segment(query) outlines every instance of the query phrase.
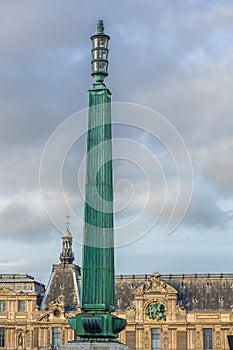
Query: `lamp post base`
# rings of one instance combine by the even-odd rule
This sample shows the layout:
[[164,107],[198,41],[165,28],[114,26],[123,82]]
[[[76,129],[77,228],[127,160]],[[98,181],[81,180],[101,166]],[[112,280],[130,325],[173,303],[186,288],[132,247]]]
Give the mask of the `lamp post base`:
[[77,336],[81,337],[82,341],[86,339],[89,341],[101,341],[105,342],[111,341],[115,338],[117,338],[119,333],[125,328],[126,324],[125,319],[120,318],[109,313],[97,312],[88,312],[84,313],[78,314],[74,318],[70,318],[68,321],[71,328],[75,330]]
[[87,341],[83,342],[76,341],[65,344],[60,348],[63,350],[131,350],[125,345],[120,343],[112,342],[91,342]]

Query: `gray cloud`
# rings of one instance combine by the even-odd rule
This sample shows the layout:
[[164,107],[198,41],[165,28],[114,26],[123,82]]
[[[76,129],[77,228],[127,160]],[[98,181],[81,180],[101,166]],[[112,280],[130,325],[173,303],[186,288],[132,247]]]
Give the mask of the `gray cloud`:
[[[232,198],[232,111],[232,56],[233,6],[231,1],[151,1],[112,1],[111,6],[106,0],[81,2],[73,0],[45,2],[17,1],[1,2],[0,21],[0,144],[1,148],[0,195],[0,235],[3,239],[16,240],[18,249],[21,239],[24,243],[33,241],[52,242],[48,233],[55,230],[47,218],[41,203],[38,183],[40,159],[44,145],[52,132],[61,121],[87,105],[86,91],[92,84],[90,73],[90,36],[94,33],[97,20],[103,18],[106,31],[110,36],[110,75],[106,82],[112,92],[114,101],[127,101],[146,105],[159,111],[175,125],[188,145],[195,169],[195,184],[193,198],[188,214],[179,230],[181,237],[185,237],[184,228],[192,233],[186,249],[194,259],[200,253],[192,249],[197,230],[201,230],[205,244],[210,238],[210,232],[214,232],[213,253],[218,250],[217,238],[221,224],[225,231],[225,239],[231,241],[227,235],[230,231],[229,217]],[[165,209],[159,228],[163,231],[162,224],[168,216],[174,198],[177,175],[169,157],[159,144],[143,133],[130,129],[124,130],[120,128],[114,131],[116,137],[121,136],[134,139],[150,148],[160,160],[165,172],[169,191]],[[85,150],[83,141],[74,147],[65,162],[63,177],[65,191],[78,215],[82,215],[82,199],[78,190],[77,171]],[[136,174],[135,168],[115,164],[115,180],[127,177],[134,183],[138,192],[127,214],[115,219],[122,223],[135,216],[145,193],[145,179]],[[119,264],[121,271],[133,270],[139,271],[141,267],[134,263],[146,257],[151,237],[145,236],[143,251],[133,254],[128,246],[127,254],[131,251],[133,264],[127,267]],[[154,207],[158,207],[162,194],[156,185],[157,179],[156,174],[151,189],[154,196],[153,204],[148,210],[148,216],[153,215]],[[19,256],[16,264],[12,259],[12,269],[29,267],[29,260],[21,261]],[[56,202],[57,196],[51,172],[48,184]],[[120,187],[123,200],[127,200],[129,193],[127,185]],[[57,203],[56,210],[62,221],[65,215],[63,207]],[[7,265],[0,265],[1,271],[10,271],[10,258]],[[205,267],[204,257],[199,260],[198,270]],[[60,254],[57,250],[51,257],[51,262]],[[39,272],[40,265],[34,260],[35,271]],[[160,237],[160,244],[168,244],[167,240]],[[144,269],[151,271],[149,260]],[[169,271],[169,263],[162,269]],[[187,265],[192,271],[192,260]],[[153,259],[153,251],[150,256],[150,264]],[[179,258],[175,269],[179,269]],[[228,202],[224,211],[224,201]],[[47,270],[44,263],[43,271]],[[60,236],[54,238],[60,241]],[[219,269],[225,269],[222,264]]]
[[200,150],[200,156],[199,160],[206,180],[215,188],[217,192],[219,197],[232,197],[233,189],[232,173],[233,169],[233,159],[232,161],[233,144],[232,140],[226,138],[224,139],[218,139],[218,142],[209,149],[204,148],[203,150]]
[[49,233],[50,232],[55,230],[51,227],[48,218],[44,214],[43,210],[41,210],[40,198],[34,198],[28,194],[28,198],[25,196],[19,197],[5,206],[0,215],[0,220],[1,230],[0,235],[2,239],[10,239],[15,241],[24,242],[34,242],[38,241],[45,240]]

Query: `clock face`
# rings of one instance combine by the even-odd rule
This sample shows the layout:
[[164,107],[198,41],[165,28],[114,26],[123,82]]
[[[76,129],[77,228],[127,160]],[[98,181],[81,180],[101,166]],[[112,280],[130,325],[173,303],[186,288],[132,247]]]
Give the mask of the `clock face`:
[[149,320],[153,320],[158,321],[162,320],[166,321],[165,308],[165,307],[162,302],[158,301],[153,301],[147,306],[146,311],[146,318]]
[[60,310],[56,309],[53,311],[53,314],[55,317],[59,317],[61,314]]

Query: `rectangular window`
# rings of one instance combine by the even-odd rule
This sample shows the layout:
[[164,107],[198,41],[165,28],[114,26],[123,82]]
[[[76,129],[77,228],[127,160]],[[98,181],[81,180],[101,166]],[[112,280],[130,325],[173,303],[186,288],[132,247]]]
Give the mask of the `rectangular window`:
[[5,328],[1,327],[0,328],[0,347],[5,347]]
[[4,300],[0,300],[0,311],[5,311],[6,309],[6,301]]
[[152,350],[159,349],[160,349],[160,328],[152,328],[151,331],[151,348]]
[[33,333],[33,344],[34,348],[38,348],[39,344],[38,340],[39,338],[39,328],[37,327],[35,327]]
[[182,350],[186,350],[187,348],[187,335],[186,331],[177,331],[177,349]]
[[25,300],[18,300],[18,311],[25,311]]
[[134,331],[126,331],[126,342],[127,346],[131,349],[135,349],[136,344],[135,333]]
[[203,349],[206,350],[211,350],[212,348],[212,329],[210,328],[203,328]]
[[52,330],[52,346],[55,347],[60,347],[60,328],[58,327],[53,327]]

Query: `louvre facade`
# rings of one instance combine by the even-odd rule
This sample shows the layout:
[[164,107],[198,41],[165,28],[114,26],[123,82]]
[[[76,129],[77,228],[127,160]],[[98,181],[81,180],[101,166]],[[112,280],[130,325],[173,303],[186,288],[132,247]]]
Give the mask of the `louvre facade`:
[[[227,336],[233,335],[233,274],[182,274],[168,275],[156,273],[149,275],[124,275],[116,276],[116,315],[127,319],[127,327],[120,335],[119,341],[127,344],[131,349],[144,350],[164,349],[169,350],[220,350],[229,349]],[[67,229],[62,238],[62,251],[60,257],[60,263],[53,265],[51,274],[47,288],[42,284],[34,280],[33,276],[16,274],[0,274],[0,349],[41,349],[58,348],[69,341],[75,338],[74,332],[68,325],[68,318],[72,317],[81,311],[79,306],[80,298],[81,268],[73,263],[74,257],[72,250],[72,235]]]

